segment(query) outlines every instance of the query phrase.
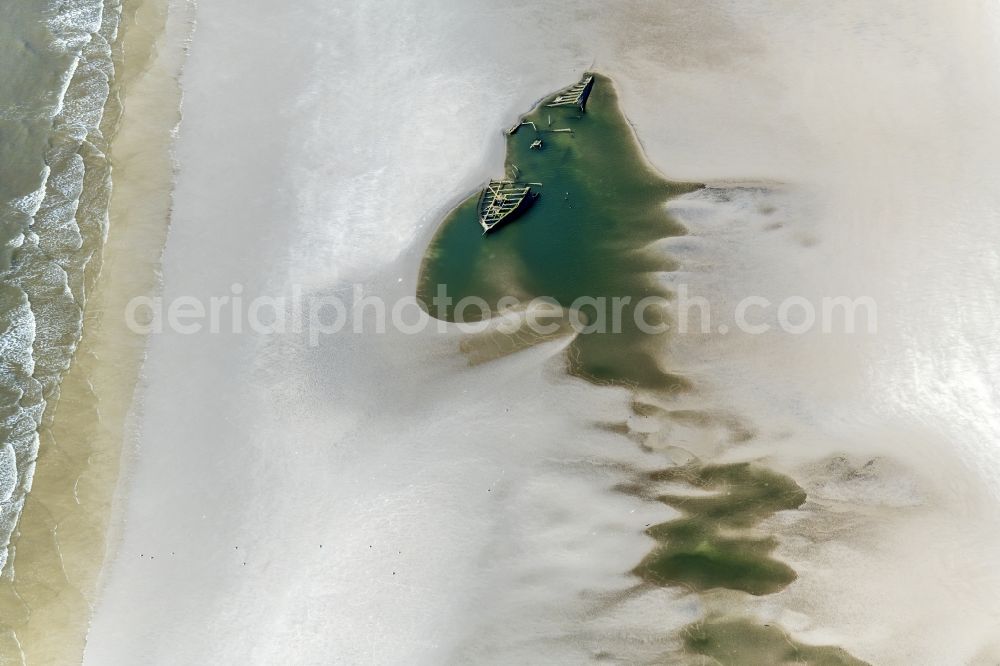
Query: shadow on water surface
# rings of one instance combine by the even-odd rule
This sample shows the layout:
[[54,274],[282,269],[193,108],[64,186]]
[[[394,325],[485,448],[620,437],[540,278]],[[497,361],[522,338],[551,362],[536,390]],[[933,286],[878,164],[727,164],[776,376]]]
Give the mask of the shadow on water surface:
[[[417,294],[431,315],[453,322],[504,316],[503,297],[514,297],[523,304],[537,297],[553,298],[560,308],[549,334],[534,333],[516,321],[508,331],[501,327],[468,337],[462,348],[472,363],[485,362],[561,335],[569,340],[565,356],[568,372],[595,384],[620,386],[665,400],[693,389],[688,380],[664,366],[669,339],[669,315],[662,307],[645,309],[645,323],[664,329],[651,333],[639,326],[633,316],[622,316],[618,327],[606,326],[602,331],[576,335],[569,324],[568,309],[573,305],[591,325],[610,315],[593,304],[627,297],[632,306],[647,297],[672,298],[661,277],[678,267],[654,242],[686,232],[664,207],[670,198],[700,189],[702,185],[668,181],[647,162],[610,79],[598,74],[585,112],[575,107],[547,107],[551,95],[521,119],[522,123],[507,139],[505,178],[538,184],[539,198],[522,216],[484,237],[478,221],[478,191],[447,214],[424,257]],[[657,545],[631,572],[649,585],[683,587],[695,593],[717,587],[763,596],[779,591],[797,578],[791,567],[771,557],[777,539],[754,532],[756,525],[777,511],[797,509],[805,500],[805,492],[790,478],[752,463],[716,465],[694,460],[654,472],[636,473],[635,482],[618,490],[673,507],[681,517],[646,530]],[[688,656],[723,663],[859,663],[837,648],[796,645],[779,629],[738,617],[710,617],[685,628],[683,639]],[[486,312],[458,311],[454,304],[469,297],[485,300]],[[687,488],[689,492],[656,493],[664,485]],[[434,301],[444,285],[451,302]],[[636,415],[647,416],[638,401],[632,405]],[[642,434],[621,432],[642,444]],[[670,419],[666,410],[657,418]]]

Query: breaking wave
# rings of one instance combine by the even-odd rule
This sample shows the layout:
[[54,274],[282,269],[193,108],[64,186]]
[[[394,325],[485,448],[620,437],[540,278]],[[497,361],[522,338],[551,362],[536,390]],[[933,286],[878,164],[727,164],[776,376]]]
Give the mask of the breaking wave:
[[0,495],[0,563],[5,569],[13,554],[12,536],[31,483],[47,406],[58,396],[60,380],[70,364],[81,334],[86,293],[97,272],[99,254],[107,232],[107,211],[111,188],[106,129],[114,123],[105,115],[114,80],[112,45],[116,40],[121,12],[121,0],[75,0],[49,3],[26,2],[13,9],[0,57],[0,61],[14,73],[2,85],[5,99],[14,101],[0,111],[0,121],[12,139],[4,148],[4,185],[0,187],[0,244]]

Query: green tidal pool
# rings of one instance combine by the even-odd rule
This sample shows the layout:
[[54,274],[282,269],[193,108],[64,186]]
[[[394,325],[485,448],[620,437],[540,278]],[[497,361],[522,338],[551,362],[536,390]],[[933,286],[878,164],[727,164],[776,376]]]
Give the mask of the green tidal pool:
[[[484,299],[492,315],[500,312],[499,302],[505,295],[526,303],[541,296],[567,309],[575,305],[586,323],[605,323],[601,331],[575,337],[571,345],[572,372],[596,382],[668,390],[684,387],[684,381],[660,366],[668,332],[654,332],[668,323],[662,306],[670,297],[657,276],[676,267],[663,251],[647,246],[668,236],[684,234],[684,229],[665,212],[667,199],[697,189],[700,185],[667,181],[649,165],[619,104],[616,92],[608,78],[598,75],[585,112],[573,107],[548,108],[544,102],[522,118],[527,123],[507,138],[506,177],[542,185],[533,189],[541,195],[522,216],[485,236],[477,220],[478,191],[446,216],[431,243],[422,267],[417,296],[433,315],[450,321],[475,319],[480,313],[475,307],[457,313],[456,303],[476,297]],[[454,303],[439,308],[432,304],[442,284]],[[636,306],[647,297],[641,316],[646,332],[636,322]],[[621,306],[615,325],[615,298]],[[530,148],[540,139],[541,149]]]

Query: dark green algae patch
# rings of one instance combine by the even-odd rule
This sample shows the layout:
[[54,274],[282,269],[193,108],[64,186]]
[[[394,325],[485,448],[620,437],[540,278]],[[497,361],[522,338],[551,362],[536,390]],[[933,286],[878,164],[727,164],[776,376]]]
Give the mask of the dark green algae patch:
[[759,522],[779,511],[797,509],[805,500],[806,494],[791,478],[748,463],[722,465],[688,465],[669,468],[648,474],[646,481],[656,483],[669,482],[698,493],[694,495],[680,492],[658,495],[655,499],[680,511],[681,517],[649,528],[646,533],[657,541],[658,545],[633,572],[641,578],[656,585],[681,585],[695,591],[723,588],[741,590],[754,595],[770,594],[779,591],[795,580],[796,574],[789,566],[770,557],[778,543],[773,537],[755,535],[752,530]]
[[[568,372],[593,383],[615,385],[664,396],[691,388],[686,379],[662,367],[670,331],[641,331],[629,307],[623,308],[619,326],[613,326],[612,299],[628,299],[632,307],[649,296],[669,302],[671,295],[659,277],[678,268],[660,248],[650,247],[657,241],[686,232],[666,211],[666,200],[702,188],[700,184],[669,181],[649,165],[608,77],[598,75],[584,113],[576,107],[545,107],[551,95],[520,119],[525,122],[507,140],[504,178],[540,185],[538,199],[523,215],[484,237],[477,217],[478,191],[468,197],[447,215],[425,252],[416,295],[430,315],[453,322],[459,319],[455,304],[471,297],[485,301],[487,310],[466,309],[460,318],[466,322],[503,315],[502,299],[514,298],[523,304],[542,296],[563,307],[555,334],[543,335],[522,329],[499,335],[494,331],[462,344],[471,362],[489,360],[573,331],[567,324],[565,309],[575,306],[588,322],[604,324],[601,331],[575,335],[566,350]],[[676,508],[682,516],[646,530],[657,546],[632,572],[647,584],[683,587],[695,592],[721,587],[760,596],[780,591],[796,578],[794,570],[771,556],[777,540],[754,533],[754,526],[778,511],[795,509],[805,501],[805,493],[792,479],[754,464],[710,465],[695,462],[643,475],[623,490]],[[686,652],[722,664],[779,663],[861,664],[838,648],[796,645],[779,629],[738,618],[707,618],[683,629]],[[651,494],[653,488],[662,483],[685,484],[704,494]],[[670,325],[663,307],[644,310],[644,320],[649,326]],[[449,301],[434,300],[445,288]],[[543,143],[540,151],[529,147],[538,139]]]
[[868,666],[866,662],[857,659],[841,648],[833,646],[813,646],[794,641],[778,627],[773,625],[762,625],[743,619],[710,618],[687,626],[683,631],[684,644],[687,651],[710,660],[698,663],[717,664],[724,666],[782,666],[786,665],[809,666]]

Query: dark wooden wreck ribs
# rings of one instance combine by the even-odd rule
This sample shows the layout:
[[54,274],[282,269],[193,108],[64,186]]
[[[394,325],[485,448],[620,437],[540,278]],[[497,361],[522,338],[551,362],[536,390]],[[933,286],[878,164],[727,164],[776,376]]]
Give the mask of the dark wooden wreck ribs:
[[545,106],[551,107],[570,106],[578,107],[581,111],[585,111],[586,104],[594,85],[595,80],[593,75],[587,74],[579,82],[561,92],[549,103]]
[[532,184],[527,184],[506,180],[491,180],[480,196],[478,207],[479,219],[485,234],[517,216],[529,207],[539,195],[531,190]]

